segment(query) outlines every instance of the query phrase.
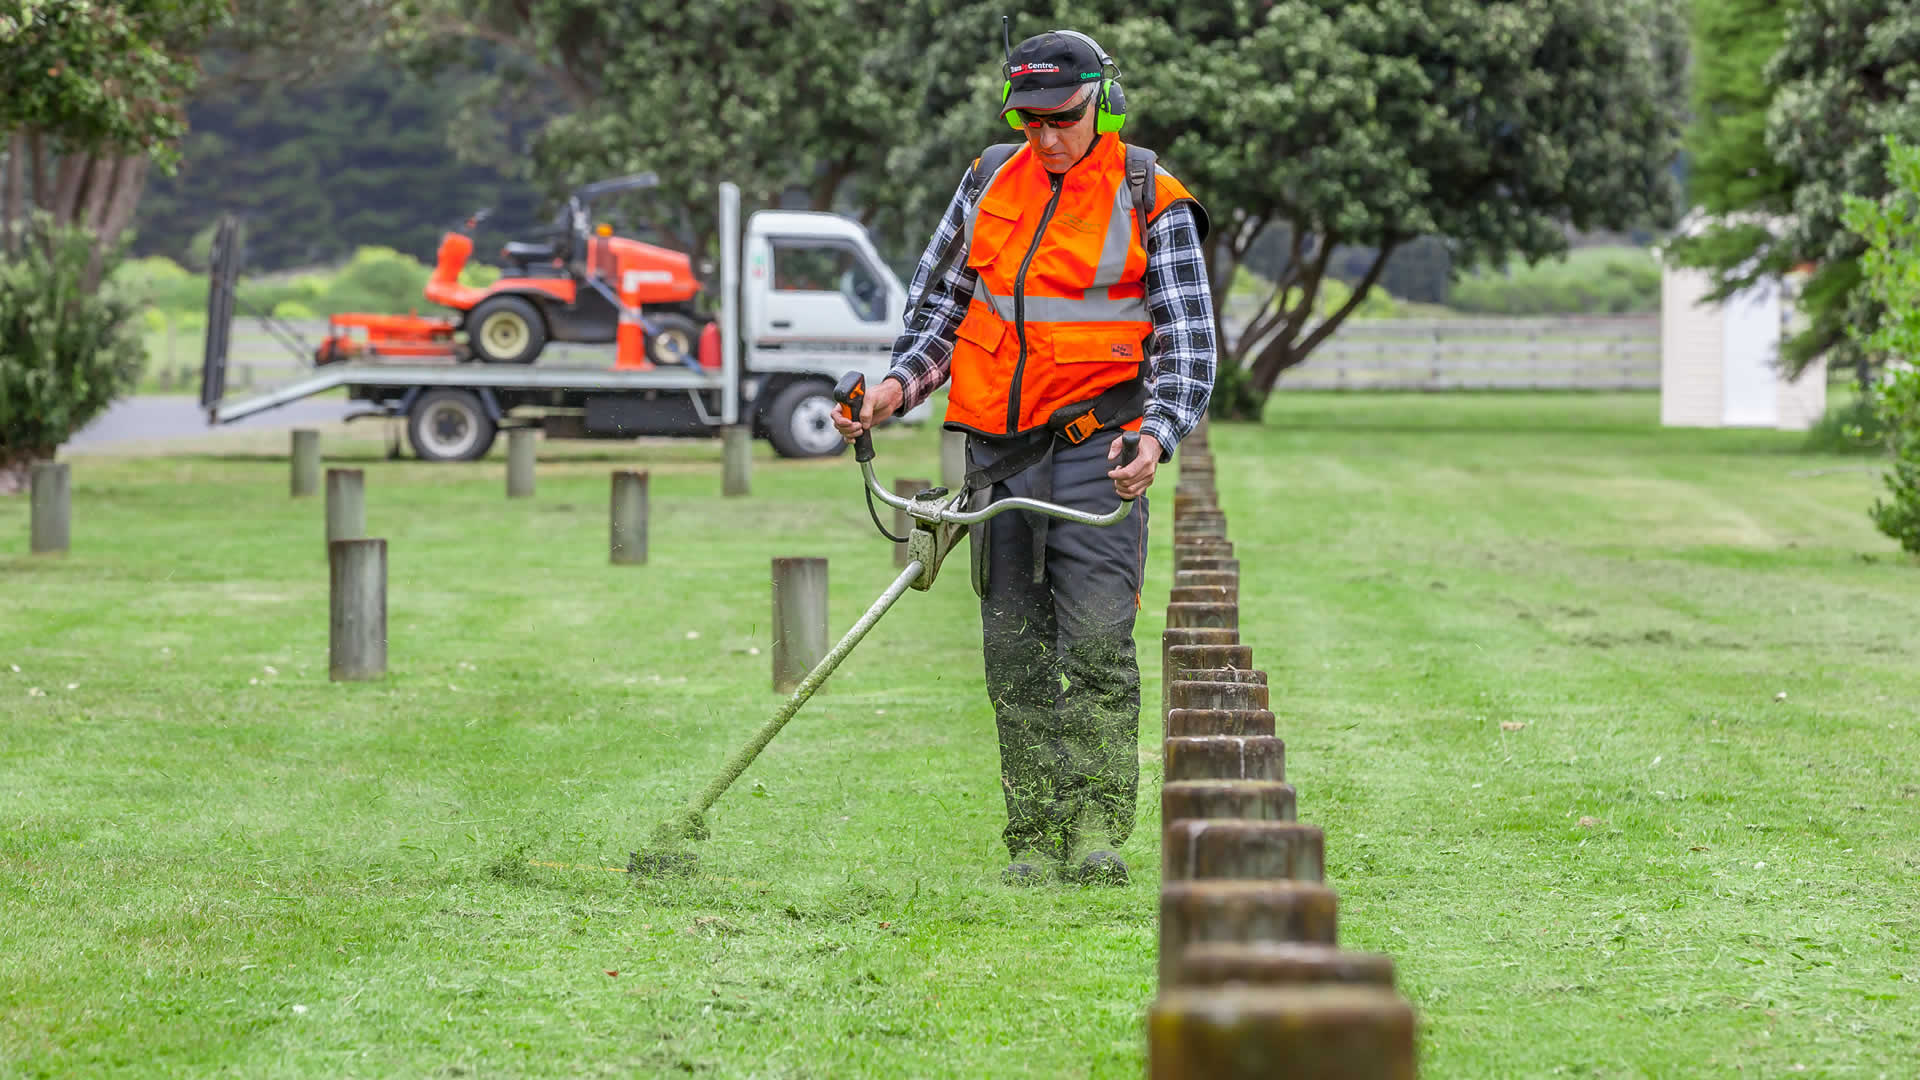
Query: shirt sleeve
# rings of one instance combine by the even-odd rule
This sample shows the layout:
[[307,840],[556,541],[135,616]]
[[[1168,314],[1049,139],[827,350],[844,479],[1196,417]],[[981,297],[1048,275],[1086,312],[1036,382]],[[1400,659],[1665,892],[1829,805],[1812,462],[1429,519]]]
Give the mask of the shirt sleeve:
[[[918,406],[949,379],[954,335],[964,319],[977,274],[960,257],[952,261],[939,281],[930,281],[942,252],[963,229],[968,180],[963,177],[932,239],[920,259],[907,294],[908,323],[894,342],[889,375],[903,386],[902,414]],[[924,299],[925,310],[915,311]]]
[[1191,208],[1183,201],[1166,209],[1149,224],[1144,289],[1154,336],[1148,404],[1140,431],[1154,437],[1163,447],[1161,462],[1169,461],[1178,443],[1198,425],[1208,406],[1216,372],[1215,322],[1205,255]]

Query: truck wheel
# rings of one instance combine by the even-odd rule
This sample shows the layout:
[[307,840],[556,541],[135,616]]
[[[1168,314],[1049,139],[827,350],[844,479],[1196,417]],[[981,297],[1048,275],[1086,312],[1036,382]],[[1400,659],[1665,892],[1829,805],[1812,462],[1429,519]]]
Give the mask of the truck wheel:
[[519,296],[503,295],[485,299],[470,311],[465,321],[470,345],[475,356],[484,362],[526,364],[533,362],[547,342],[544,320],[532,303]]
[[436,389],[423,394],[411,408],[408,421],[409,440],[416,455],[420,460],[433,462],[477,460],[485,455],[494,441],[497,429],[476,394],[466,390]]
[[833,425],[832,412],[838,407],[832,396],[833,387],[828,383],[809,380],[788,385],[776,396],[768,409],[765,421],[771,443],[782,457],[799,458],[834,456],[844,452],[847,444]]
[[648,359],[658,366],[675,367],[697,364],[699,341],[703,327],[701,323],[684,315],[672,313],[658,313],[647,316],[659,330],[648,344]]

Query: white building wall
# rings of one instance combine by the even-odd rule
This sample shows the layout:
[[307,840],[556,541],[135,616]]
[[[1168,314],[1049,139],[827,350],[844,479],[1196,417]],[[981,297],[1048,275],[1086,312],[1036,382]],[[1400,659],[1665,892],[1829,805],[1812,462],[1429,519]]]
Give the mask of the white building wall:
[[1705,271],[1671,268],[1663,271],[1661,307],[1661,422],[1663,426],[1720,426],[1723,409],[1722,353],[1724,344],[1724,320],[1719,308],[1700,305],[1710,285]]

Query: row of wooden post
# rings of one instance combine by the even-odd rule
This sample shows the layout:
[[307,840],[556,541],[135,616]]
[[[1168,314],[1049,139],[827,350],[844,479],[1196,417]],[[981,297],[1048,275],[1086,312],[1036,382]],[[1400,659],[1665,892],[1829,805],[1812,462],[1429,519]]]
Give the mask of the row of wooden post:
[[1391,957],[1341,950],[1337,943],[1337,897],[1324,881],[1325,837],[1320,828],[1298,821],[1295,787],[1286,782],[1285,757],[1265,671],[1256,669],[1239,629],[1240,570],[1215,487],[1215,469],[1204,424],[1181,445],[1174,501],[1175,575],[1162,639],[1164,763],[1158,990],[1148,1016],[1150,1080],[1232,1080],[1268,1076],[1311,1080],[1410,1080],[1415,1074],[1415,1021],[1411,1006],[1397,993]]

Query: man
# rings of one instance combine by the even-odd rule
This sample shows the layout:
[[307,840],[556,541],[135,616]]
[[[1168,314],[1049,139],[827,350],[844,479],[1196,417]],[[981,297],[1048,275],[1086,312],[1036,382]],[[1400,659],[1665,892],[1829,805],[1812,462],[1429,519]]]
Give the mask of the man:
[[[1131,834],[1137,797],[1140,679],[1132,634],[1143,579],[1149,488],[1157,470],[1204,414],[1214,376],[1213,314],[1202,247],[1206,213],[1179,182],[1157,170],[1145,236],[1139,235],[1125,147],[1116,134],[1125,106],[1111,61],[1089,37],[1062,30],[1029,38],[1008,54],[1002,116],[1018,121],[1025,146],[990,149],[963,180],[919,265],[910,292],[908,326],[895,344],[890,372],[868,393],[858,422],[834,415],[848,440],[898,412],[911,409],[952,378],[945,427],[968,432],[969,479],[976,502],[1022,495],[1104,514],[1121,498],[1138,498],[1128,518],[1104,530],[1014,511],[973,529],[975,585],[981,596],[987,686],[997,717],[1007,810],[1008,884],[1038,884],[1047,864],[1069,882],[1124,884],[1128,871],[1115,849]],[[1138,458],[1120,467],[1121,429],[1141,433]]]

